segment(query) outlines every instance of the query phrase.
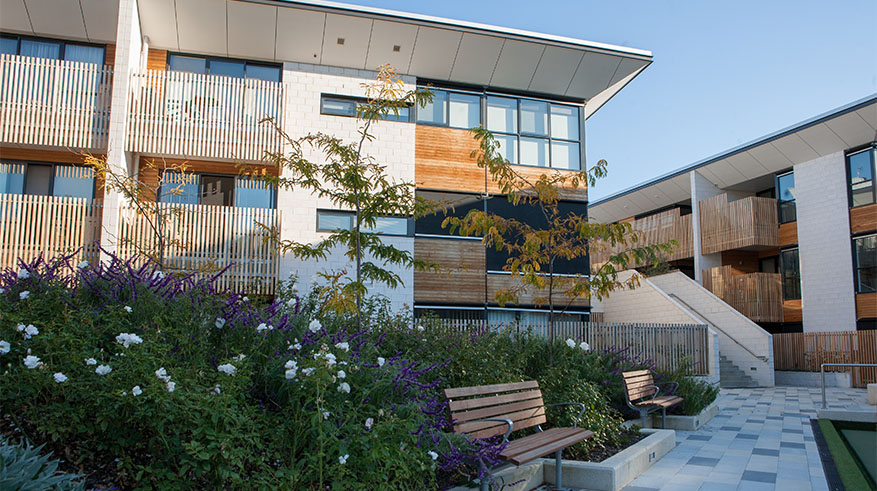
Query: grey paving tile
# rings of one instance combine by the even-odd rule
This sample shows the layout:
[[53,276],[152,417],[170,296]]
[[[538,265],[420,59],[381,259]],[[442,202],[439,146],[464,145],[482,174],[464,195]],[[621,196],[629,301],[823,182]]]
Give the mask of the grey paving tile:
[[704,466],[713,467],[719,462],[719,458],[711,458],[699,456],[696,456],[689,459],[687,463],[689,465]]
[[741,481],[751,481],[767,483],[775,483],[777,477],[776,473],[770,472],[755,471],[751,470],[746,470],[742,476]]
[[772,456],[776,457],[779,456],[779,450],[755,447],[752,452],[753,455],[759,455]]
[[740,439],[757,440],[759,439],[759,435],[753,434],[748,434],[740,433],[736,435],[736,438]]
[[806,446],[802,443],[798,443],[794,442],[783,441],[779,444],[781,448],[800,449],[804,449],[805,447]]

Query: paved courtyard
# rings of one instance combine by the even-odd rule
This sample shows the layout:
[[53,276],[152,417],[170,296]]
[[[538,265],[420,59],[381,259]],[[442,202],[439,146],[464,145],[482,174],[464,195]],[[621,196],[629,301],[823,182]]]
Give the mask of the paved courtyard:
[[[821,391],[817,388],[778,387],[749,389],[722,389],[718,399],[720,413],[697,432],[676,431],[677,446],[647,471],[627,486],[624,491],[729,490],[753,491],[766,490],[821,491],[828,488],[809,420],[815,418],[821,405]],[[827,388],[828,408],[840,408],[866,403],[866,390]]]

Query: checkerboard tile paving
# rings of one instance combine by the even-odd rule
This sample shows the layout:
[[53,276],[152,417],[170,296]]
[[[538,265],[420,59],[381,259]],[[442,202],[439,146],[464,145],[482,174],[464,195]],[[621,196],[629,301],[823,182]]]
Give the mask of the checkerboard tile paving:
[[[810,419],[815,418],[821,405],[821,392],[818,388],[778,387],[746,389],[722,389],[718,398],[719,414],[697,432],[676,431],[677,447],[626,487],[623,491],[753,491],[766,490],[827,491],[828,487],[810,425]],[[826,388],[828,407],[841,408],[865,403],[866,391],[861,389]]]

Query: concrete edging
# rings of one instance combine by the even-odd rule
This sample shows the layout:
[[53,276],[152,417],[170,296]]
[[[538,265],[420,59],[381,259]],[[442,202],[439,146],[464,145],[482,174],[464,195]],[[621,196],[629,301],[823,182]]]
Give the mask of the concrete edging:
[[[563,486],[601,491],[618,491],[628,484],[676,447],[675,430],[653,429],[642,429],[647,437],[613,456],[599,463],[569,460],[562,460]],[[522,466],[506,465],[493,472],[494,479],[501,485],[503,490],[520,491],[532,490],[546,483],[555,484],[555,459],[538,459]],[[449,491],[465,491],[473,488],[455,487]]]
[[[675,415],[667,415],[666,420],[666,429],[689,431],[697,431],[718,414],[718,401],[714,401],[698,414],[693,416]],[[660,411],[649,415],[648,423],[650,427],[655,428],[659,427],[661,423],[661,416]],[[639,418],[623,422],[624,426],[629,427],[641,424],[641,420]]]

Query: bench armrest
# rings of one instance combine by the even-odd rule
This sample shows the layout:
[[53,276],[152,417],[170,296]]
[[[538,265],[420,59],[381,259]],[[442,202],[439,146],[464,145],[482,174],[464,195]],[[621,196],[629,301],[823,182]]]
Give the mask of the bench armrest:
[[667,382],[666,386],[667,385],[673,385],[672,393],[673,392],[674,394],[678,390],[679,384],[679,382]]
[[[625,400],[627,404],[631,409],[635,410],[639,410],[639,408],[635,406],[632,402],[629,397],[629,393],[625,388]],[[655,392],[649,400],[655,399],[658,395],[660,391],[659,387],[655,385],[652,385],[643,387],[650,387],[655,389]]]
[[513,430],[514,424],[512,420],[505,418],[485,418],[483,419],[474,420],[470,421],[466,421],[466,423],[470,423],[492,421],[496,421],[505,423],[509,426],[507,430],[503,437],[503,442],[508,442],[508,437]]
[[543,407],[559,406],[572,405],[576,405],[581,407],[580,411],[574,422],[574,428],[577,428],[577,425],[581,418],[585,410],[585,404],[576,402],[563,402],[561,403],[544,404]]

